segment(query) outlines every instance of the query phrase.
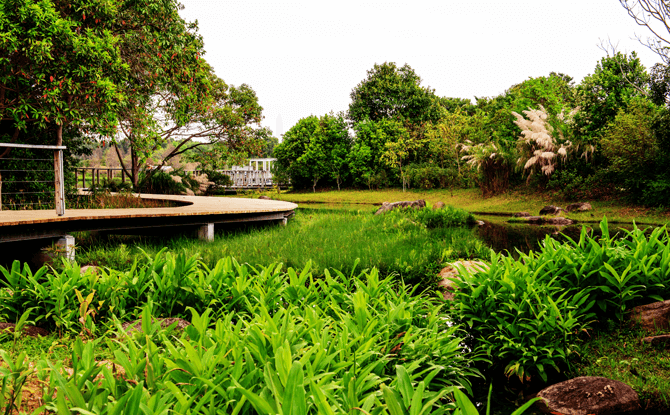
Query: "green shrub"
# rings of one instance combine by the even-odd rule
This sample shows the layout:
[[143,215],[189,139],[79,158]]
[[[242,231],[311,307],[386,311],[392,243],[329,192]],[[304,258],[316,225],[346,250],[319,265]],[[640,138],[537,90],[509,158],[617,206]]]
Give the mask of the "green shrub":
[[397,218],[406,217],[418,222],[430,229],[445,227],[455,226],[472,225],[475,221],[474,216],[469,212],[463,209],[457,208],[451,206],[447,206],[443,208],[434,210],[428,207],[417,209],[408,208],[404,209],[395,209],[385,215]]
[[186,193],[187,186],[188,182],[184,182],[184,176],[179,176],[183,178],[181,183],[175,181],[172,174],[161,171],[154,171],[149,173],[145,172],[140,173],[140,176],[138,186],[140,192],[152,194],[182,194]]
[[602,323],[612,319],[621,320],[630,306],[670,297],[667,280],[670,275],[670,241],[665,227],[656,229],[648,234],[637,228],[620,235],[610,236],[606,219],[601,222],[602,237],[590,237],[584,227],[579,239],[561,243],[547,236],[539,252],[519,253],[519,259],[515,260],[510,256],[492,253],[490,269],[470,274],[463,269],[464,278],[455,280],[457,288],[452,309],[454,320],[468,325],[473,347],[482,348],[494,362],[494,366],[504,368],[506,374],[518,376],[522,380],[538,376],[546,380],[550,366],[560,371],[578,350],[581,333],[593,326],[596,321]]
[[[464,332],[449,323],[443,308],[430,297],[418,295],[392,277],[380,278],[376,270],[347,274],[325,271],[323,278],[314,278],[309,264],[302,270],[284,269],[281,264],[255,268],[240,264],[228,256],[209,269],[195,257],[162,253],[137,263],[131,271],[100,270],[98,275],[81,275],[75,263],[58,275],[43,268],[35,274],[17,264],[4,272],[9,290],[0,290],[0,314],[10,319],[27,307],[35,307],[30,316],[44,316],[40,323],[51,324],[61,320],[64,331],[86,334],[114,324],[113,336],[121,331],[117,318],[123,321],[141,314],[144,334],[126,335],[109,343],[113,362],[123,368],[123,380],[116,377],[108,367],[96,361],[96,349],[101,347],[104,340],[76,341],[72,349],[72,371],[67,374],[61,363],[48,363],[52,370],[43,384],[46,409],[63,413],[76,406],[82,411],[107,414],[125,406],[126,412],[141,404],[159,413],[197,413],[203,405],[227,413],[347,413],[358,407],[371,414],[387,411],[384,388],[399,392],[406,407],[408,397],[426,413],[439,410],[454,387],[470,392],[470,380],[480,375],[471,365],[479,356],[463,349]],[[151,321],[152,317],[185,317],[193,323],[181,334],[167,332]]]

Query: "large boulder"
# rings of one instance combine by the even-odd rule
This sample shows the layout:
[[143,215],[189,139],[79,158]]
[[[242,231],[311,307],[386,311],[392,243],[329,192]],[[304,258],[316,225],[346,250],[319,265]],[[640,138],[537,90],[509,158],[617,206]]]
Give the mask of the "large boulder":
[[670,328],[669,322],[670,320],[670,300],[659,302],[655,302],[650,304],[634,307],[630,312],[628,316],[631,326],[638,326],[648,331],[655,331],[659,329],[666,329]]
[[438,285],[443,291],[443,296],[445,300],[453,300],[454,296],[453,292],[455,291],[454,282],[452,279],[459,279],[460,275],[458,270],[457,265],[463,266],[468,272],[472,273],[480,271],[484,271],[488,269],[489,265],[481,261],[469,261],[463,260],[454,262],[442,269],[439,275],[440,279]]
[[589,211],[593,209],[591,205],[588,203],[584,202],[580,202],[578,203],[574,203],[569,205],[564,209],[568,212],[580,212]]
[[547,215],[556,215],[563,211],[564,211],[564,209],[553,205],[547,205],[540,210],[539,214],[540,216]]
[[544,403],[539,400],[538,405],[543,412],[552,414],[575,415],[596,415],[615,414],[636,411],[641,408],[638,395],[631,387],[621,382],[601,377],[590,377],[586,376],[572,379],[547,387],[536,395],[544,399]]
[[384,202],[380,208],[375,212],[375,215],[383,214],[397,208],[410,208],[417,209],[424,208],[426,205],[425,200],[421,199],[413,201],[401,201],[392,203]]

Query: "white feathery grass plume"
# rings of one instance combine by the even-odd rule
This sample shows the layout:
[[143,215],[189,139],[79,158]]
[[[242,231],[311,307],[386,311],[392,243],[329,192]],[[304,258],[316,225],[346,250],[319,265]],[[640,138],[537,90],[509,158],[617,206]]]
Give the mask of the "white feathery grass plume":
[[[530,109],[522,111],[525,117],[515,112],[511,112],[515,119],[514,123],[520,128],[521,132],[517,142],[521,155],[517,162],[519,166],[523,165],[523,170],[530,170],[529,179],[535,169],[546,175],[551,175],[555,170],[556,156],[561,156],[562,161],[566,161],[568,152],[572,147],[572,142],[565,140],[562,130],[555,131],[548,121],[549,117],[545,108],[540,105],[538,109]],[[570,122],[579,108],[575,108],[566,115],[564,109],[556,118],[566,124]]]

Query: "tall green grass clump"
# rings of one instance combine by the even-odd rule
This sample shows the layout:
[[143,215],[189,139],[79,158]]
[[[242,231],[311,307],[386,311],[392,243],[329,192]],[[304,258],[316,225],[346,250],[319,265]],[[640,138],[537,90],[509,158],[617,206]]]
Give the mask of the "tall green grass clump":
[[560,243],[547,236],[538,252],[520,253],[517,261],[508,255],[491,253],[489,269],[471,274],[461,268],[462,279],[453,280],[457,288],[451,312],[455,320],[468,326],[471,346],[484,350],[493,363],[509,376],[516,376],[523,381],[538,377],[546,381],[550,372],[564,369],[579,350],[580,340],[590,328],[605,327],[607,321],[622,321],[626,312],[633,306],[670,297],[670,290],[667,281],[670,271],[670,242],[666,227],[655,229],[648,234],[636,227],[622,235],[610,235],[606,218],[600,224],[602,237],[591,237],[584,227],[578,239]]
[[389,216],[402,217],[407,217],[420,223],[431,229],[443,227],[462,226],[471,225],[475,223],[475,218],[471,213],[465,210],[451,206],[446,206],[443,208],[437,209],[433,209],[426,207],[419,209],[405,208],[407,209],[396,209],[385,214]]
[[243,263],[266,266],[280,261],[289,267],[302,268],[310,261],[314,275],[323,276],[324,269],[336,269],[346,273],[352,273],[355,264],[362,269],[377,268],[382,275],[396,274],[397,278],[422,287],[429,287],[434,283],[437,275],[446,262],[455,259],[488,256],[488,247],[475,237],[471,228],[459,226],[429,228],[424,224],[405,215],[372,215],[368,212],[346,211],[329,211],[300,208],[286,226],[276,226],[231,230],[217,233],[214,243],[205,243],[192,238],[148,239],[118,244],[91,242],[78,250],[77,259],[80,263],[95,264],[124,269],[131,268],[134,258],[143,258],[142,250],[153,256],[166,246],[173,251],[186,251],[188,255],[200,255],[201,260],[211,268],[224,256],[233,256]]
[[[381,278],[376,270],[348,273],[325,270],[322,278],[314,278],[310,263],[301,271],[275,264],[265,267],[249,267],[227,256],[210,269],[195,257],[165,253],[136,262],[130,271],[102,270],[97,274],[81,273],[75,263],[59,273],[43,268],[34,274],[17,264],[10,270],[2,269],[6,288],[0,291],[0,315],[8,321],[31,307],[30,316],[42,325],[91,338],[106,331],[111,337],[74,343],[71,362],[73,371],[67,373],[62,362],[41,364],[50,368],[42,385],[45,409],[56,412],[107,413],[139,413],[149,407],[153,413],[206,413],[213,408],[223,413],[253,414],[257,413],[284,414],[348,413],[359,409],[371,414],[410,413],[423,414],[447,412],[455,389],[470,391],[471,379],[480,375],[471,365],[479,357],[463,348],[464,334],[458,326],[450,325],[440,302],[417,293],[391,277]],[[162,330],[153,317],[183,317],[192,322],[183,333]],[[119,322],[142,315],[143,333],[124,334]],[[96,362],[96,350],[106,344],[114,356],[108,366]],[[123,368],[123,377],[114,374]]]

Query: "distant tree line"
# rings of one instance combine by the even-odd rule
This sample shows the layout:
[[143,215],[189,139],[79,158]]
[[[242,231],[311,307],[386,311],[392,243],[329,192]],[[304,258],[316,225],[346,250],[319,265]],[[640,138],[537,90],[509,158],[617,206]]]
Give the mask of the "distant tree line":
[[438,97],[432,88],[421,86],[421,79],[409,65],[399,66],[392,62],[375,65],[351,92],[348,112],[303,118],[284,134],[283,142],[275,147],[277,175],[290,177],[293,187],[316,190],[316,186],[374,188],[396,186],[423,189],[479,186],[485,196],[497,194],[519,185],[541,190],[555,190],[568,199],[622,196],[647,205],[668,205],[670,200],[670,115],[667,105],[670,100],[670,67],[659,63],[647,71],[634,52],[629,54],[613,51],[598,62],[593,72],[576,85],[570,76],[553,72],[546,76],[528,79],[511,87],[499,96],[476,98],[474,103],[467,99]]

